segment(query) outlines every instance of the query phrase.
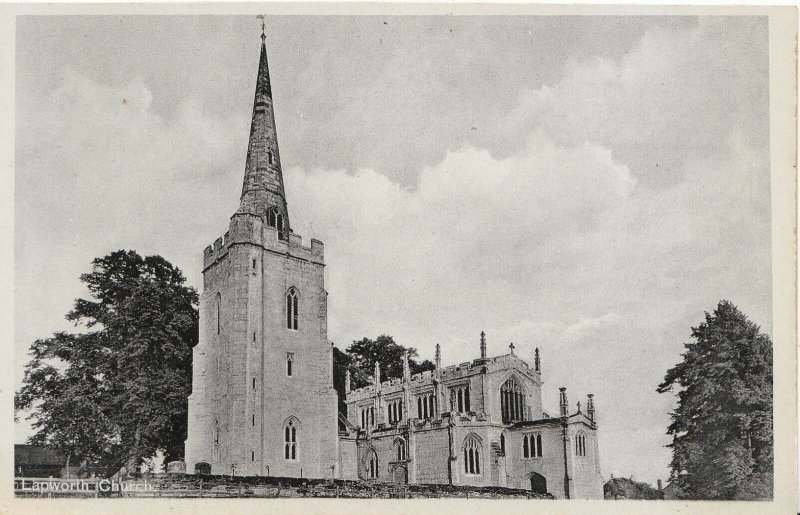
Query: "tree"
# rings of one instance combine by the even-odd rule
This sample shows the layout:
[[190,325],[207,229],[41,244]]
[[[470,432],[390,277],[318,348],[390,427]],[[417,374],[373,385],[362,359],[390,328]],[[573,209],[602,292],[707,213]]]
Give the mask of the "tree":
[[15,411],[29,410],[35,432],[30,443],[51,445],[69,457],[72,463],[87,463],[111,473],[121,466],[137,467],[161,450],[168,461],[182,457],[187,424],[187,399],[191,389],[191,349],[198,341],[197,291],[187,285],[181,271],[159,256],[142,257],[134,251],[118,251],[93,261],[92,272],[80,276],[91,294],[91,299],[77,299],[66,318],[85,330],[76,334],[60,332],[32,344],[22,387],[15,396]]
[[344,377],[348,369],[351,375],[351,389],[359,388],[369,385],[373,379],[375,362],[379,362],[381,369],[381,381],[402,377],[403,371],[403,356],[408,351],[410,372],[414,374],[435,369],[434,364],[429,360],[418,362],[415,358],[419,355],[414,347],[405,347],[395,342],[392,336],[383,334],[374,339],[365,337],[360,340],[354,341],[344,353],[334,346],[334,386],[339,396],[339,409],[343,414],[346,410],[345,399]]
[[355,374],[351,373],[352,388],[358,388],[367,385],[374,374],[374,367],[376,362],[380,364],[381,374],[381,382],[389,379],[403,377],[403,356],[408,351],[410,372],[414,374],[424,371],[434,369],[434,364],[428,360],[418,363],[415,358],[419,355],[414,347],[405,347],[395,342],[392,336],[383,334],[373,340],[366,337],[358,341],[354,341],[347,350],[352,359],[352,365],[355,369]]
[[670,446],[673,451],[671,479],[688,499],[770,499],[772,495],[773,474],[772,363],[772,341],[730,302],[722,300],[712,314],[706,313],[704,322],[692,329],[693,342],[686,343],[682,362],[669,370],[656,391],[663,393],[677,389],[678,403],[667,432],[674,438]]

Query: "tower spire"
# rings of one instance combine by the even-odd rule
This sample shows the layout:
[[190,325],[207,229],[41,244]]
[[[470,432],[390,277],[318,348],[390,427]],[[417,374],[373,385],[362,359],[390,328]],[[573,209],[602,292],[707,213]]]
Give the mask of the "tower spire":
[[265,40],[265,24],[262,16],[261,47],[250,133],[242,192],[239,211],[252,213],[261,216],[268,225],[276,229],[281,240],[288,238],[290,227],[278,147],[271,88]]

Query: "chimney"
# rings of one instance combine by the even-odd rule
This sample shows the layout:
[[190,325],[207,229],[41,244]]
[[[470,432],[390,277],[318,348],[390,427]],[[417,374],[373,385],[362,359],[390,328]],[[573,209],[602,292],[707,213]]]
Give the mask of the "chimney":
[[535,358],[534,363],[536,372],[540,372],[540,359],[538,346],[535,350]]
[[435,349],[435,366],[438,371],[441,367],[441,355],[440,346],[437,342]]
[[486,359],[486,347],[485,332],[481,330],[480,337],[480,355],[481,359]]
[[595,411],[593,399],[593,394],[588,394],[587,397],[587,414],[590,421],[594,422]]
[[662,491],[662,481],[663,480],[659,479],[657,481],[657,489],[659,492]]
[[351,375],[349,369],[346,370],[345,379],[345,393],[350,393],[351,389]]
[[567,396],[565,387],[559,387],[560,397],[560,417],[567,417],[568,405]]

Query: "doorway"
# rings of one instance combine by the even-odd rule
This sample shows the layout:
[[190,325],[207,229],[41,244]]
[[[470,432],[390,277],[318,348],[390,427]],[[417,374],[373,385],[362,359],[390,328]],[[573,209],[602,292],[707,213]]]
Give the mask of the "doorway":
[[530,477],[531,485],[531,492],[539,494],[547,494],[547,485],[546,478],[540,474],[533,472]]

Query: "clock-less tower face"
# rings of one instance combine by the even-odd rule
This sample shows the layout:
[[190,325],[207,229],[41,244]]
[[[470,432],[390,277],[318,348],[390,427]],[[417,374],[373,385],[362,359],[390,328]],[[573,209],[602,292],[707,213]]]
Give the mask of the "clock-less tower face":
[[337,401],[332,379],[332,349],[327,339],[327,294],[324,287],[324,246],[314,239],[307,246],[291,231],[278,150],[266,51],[262,38],[261,52],[240,207],[232,216],[228,232],[204,250],[204,285],[200,301],[200,338],[193,355],[193,389],[189,401],[189,427],[186,448],[187,469],[192,473],[198,463],[210,463],[212,474],[273,475],[293,477],[330,477],[335,471],[338,458],[337,427]]

